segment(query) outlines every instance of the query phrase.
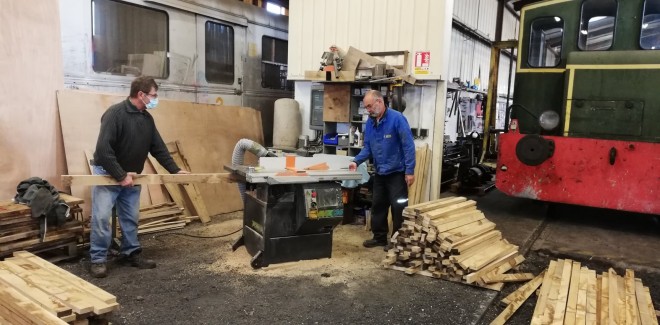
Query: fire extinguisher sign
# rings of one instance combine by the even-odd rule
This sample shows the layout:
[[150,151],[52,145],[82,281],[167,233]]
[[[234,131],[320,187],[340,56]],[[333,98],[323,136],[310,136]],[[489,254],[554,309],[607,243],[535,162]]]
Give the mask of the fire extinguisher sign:
[[430,60],[430,51],[416,51],[415,53],[414,66],[414,73],[417,74],[429,74]]

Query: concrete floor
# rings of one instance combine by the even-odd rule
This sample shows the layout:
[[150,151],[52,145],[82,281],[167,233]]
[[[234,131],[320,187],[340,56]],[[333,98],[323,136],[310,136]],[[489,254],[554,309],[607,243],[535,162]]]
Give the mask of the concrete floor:
[[[274,265],[255,271],[249,265],[249,256],[243,248],[231,253],[230,246],[236,236],[211,239],[197,239],[175,236],[145,236],[141,239],[147,255],[158,260],[159,268],[152,270],[113,267],[107,279],[92,279],[86,274],[87,260],[60,265],[116,295],[122,308],[111,317],[113,324],[381,324],[487,324],[503,309],[497,301],[517,288],[516,284],[507,285],[501,293],[421,276],[406,276],[401,272],[382,269],[379,265],[385,254],[381,249],[366,249],[361,246],[361,241],[370,237],[360,226],[339,226],[335,232],[332,258]],[[654,249],[660,245],[659,229],[656,218],[618,212],[552,205],[525,199],[511,198],[495,190],[482,197],[469,197],[478,201],[478,206],[510,242],[520,246],[527,258],[520,270],[537,274],[547,266],[550,259],[565,257],[580,261],[584,265],[601,272],[612,266],[621,274],[624,268],[633,268],[651,290],[656,309],[660,309],[660,255]],[[214,218],[210,226],[190,225],[183,232],[205,235],[223,234],[239,228],[242,214],[236,213]],[[533,299],[529,299],[508,324],[528,324],[533,310]]]

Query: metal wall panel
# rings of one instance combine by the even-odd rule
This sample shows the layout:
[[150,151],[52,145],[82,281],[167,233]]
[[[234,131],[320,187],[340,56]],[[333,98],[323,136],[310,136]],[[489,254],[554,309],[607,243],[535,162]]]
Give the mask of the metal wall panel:
[[503,21],[502,40],[509,40],[518,39],[519,21],[518,17],[517,17],[507,10],[505,10],[504,13]]
[[478,23],[477,30],[480,32],[490,40],[493,41],[495,40],[495,34],[497,18],[497,10],[498,4],[497,0],[481,0],[479,5],[478,12]]
[[431,51],[429,75],[415,75],[419,79],[440,79],[446,77],[447,55],[443,45],[448,34],[451,22],[447,20],[453,7],[453,0],[438,1],[434,0],[363,0],[359,1],[341,0],[291,0],[289,11],[289,63],[288,76],[290,80],[304,80],[304,72],[318,69],[322,53],[335,43],[344,54],[351,45],[364,52],[408,50],[410,54],[411,67],[415,51]]

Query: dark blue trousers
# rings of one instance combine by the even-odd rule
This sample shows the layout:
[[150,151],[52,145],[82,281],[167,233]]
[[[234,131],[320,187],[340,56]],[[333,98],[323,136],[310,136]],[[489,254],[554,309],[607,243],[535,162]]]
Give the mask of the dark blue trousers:
[[405,179],[405,175],[403,171],[386,175],[375,175],[373,183],[373,198],[371,212],[371,227],[374,239],[385,242],[388,238],[388,211],[391,207],[393,226],[393,233],[399,230],[403,221],[402,213],[404,208],[408,205],[408,188]]

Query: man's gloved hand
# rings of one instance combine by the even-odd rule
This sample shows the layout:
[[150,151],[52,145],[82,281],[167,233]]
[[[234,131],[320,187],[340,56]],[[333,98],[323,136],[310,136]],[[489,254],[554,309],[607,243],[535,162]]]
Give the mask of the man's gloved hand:
[[405,175],[405,180],[407,184],[408,187],[412,186],[412,183],[413,185],[415,179],[414,175]]

